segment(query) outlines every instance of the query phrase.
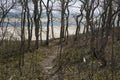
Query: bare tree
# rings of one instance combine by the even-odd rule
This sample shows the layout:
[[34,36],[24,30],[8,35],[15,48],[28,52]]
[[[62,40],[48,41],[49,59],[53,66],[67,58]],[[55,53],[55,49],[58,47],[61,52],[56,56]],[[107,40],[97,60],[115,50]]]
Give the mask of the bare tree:
[[66,44],[68,42],[68,38],[69,32],[68,33],[69,21],[69,17],[70,13],[69,8],[70,5],[68,4],[72,1],[71,0],[67,0],[65,4],[65,19],[66,17],[65,22],[66,20],[65,25],[66,28],[65,29],[65,33],[64,36],[65,34]]
[[[7,16],[7,14],[11,11],[9,10],[13,9],[14,5],[15,7],[16,1],[13,1],[11,2],[7,0],[1,0],[0,3],[0,18],[1,16],[0,21],[0,28],[2,29],[4,25],[4,21]],[[5,37],[6,31],[3,31],[2,35],[1,33],[0,46],[1,46]],[[7,27],[8,26],[8,22],[6,26]],[[7,30],[7,29],[6,28],[6,30]]]
[[24,0],[22,1],[20,1],[22,7],[21,18],[21,41],[20,48],[19,61],[19,67],[20,75],[22,75],[22,66],[24,66],[24,59],[25,45],[25,31],[26,17],[26,3],[25,5],[26,1]]
[[28,24],[27,22],[28,30],[28,50],[32,49],[31,48],[31,43],[32,37],[33,25],[33,20],[30,14],[30,10],[28,6],[28,0],[26,0],[25,5],[26,10],[27,20]]
[[40,0],[40,4],[39,2],[40,6],[40,11],[39,15],[40,21],[40,35],[41,45],[42,43],[42,24],[41,17],[43,9],[42,4],[42,0]]
[[35,35],[36,39],[35,44],[35,48],[38,49],[39,47],[39,19],[40,21],[39,17],[39,13],[38,4],[38,0],[32,0],[34,5],[34,18],[35,30]]
[[80,14],[75,17],[76,25],[77,26],[75,34],[75,39],[74,40],[76,41],[78,37],[80,32],[80,27],[82,26],[80,26],[82,22],[83,16],[83,11],[84,7],[82,6],[81,5]]
[[51,26],[52,38],[54,39],[55,38],[54,35],[54,29],[53,26],[54,28],[53,21],[53,11],[52,13],[53,9],[53,6],[56,1],[55,0],[53,1],[51,0],[51,5],[50,9],[51,19],[50,18],[51,22]]
[[43,3],[46,9],[47,21],[47,31],[46,36],[46,40],[45,44],[48,45],[49,45],[49,31],[50,19],[50,12],[51,14],[50,7],[50,0],[47,0],[47,4],[45,6],[44,0]]
[[[65,14],[65,0],[61,0],[61,27],[60,34],[60,38],[65,38],[64,37],[64,33],[65,27],[65,18],[64,20]],[[61,40],[63,39],[59,39]]]

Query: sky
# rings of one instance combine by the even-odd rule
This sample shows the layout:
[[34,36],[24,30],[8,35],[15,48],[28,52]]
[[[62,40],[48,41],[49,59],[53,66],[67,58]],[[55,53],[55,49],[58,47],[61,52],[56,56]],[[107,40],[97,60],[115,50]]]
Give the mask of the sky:
[[[78,0],[77,1],[74,5],[70,6],[69,6],[70,14],[75,16],[76,15],[80,13],[80,10],[81,2]],[[21,13],[22,7],[20,4],[15,4],[17,5],[13,8],[15,9],[10,10],[10,12],[17,13]],[[29,0],[28,7],[29,5],[30,13],[33,13],[34,7],[32,0]],[[60,10],[60,2],[58,1],[54,3],[53,8],[55,10]],[[7,4],[8,2],[9,4],[7,5],[11,5],[12,4],[12,0],[8,0]],[[97,14],[99,14],[99,12],[97,9],[95,12],[95,16]],[[60,13],[60,11],[53,11],[53,13]],[[47,1],[48,0],[43,0],[46,5]],[[74,3],[72,2],[70,2],[69,5],[70,5]],[[0,2],[2,1],[2,2],[7,0],[2,0]],[[45,8],[43,11],[45,12]],[[75,0],[73,0],[73,1],[74,1]]]
[[[80,7],[80,3],[78,2],[75,3],[75,4],[69,7],[70,13],[76,13],[74,14],[79,13],[79,8],[77,7]],[[17,5],[14,10],[13,8],[10,12],[21,12],[21,7],[18,3]],[[32,13],[34,9],[34,6],[31,0],[28,5],[31,11],[31,13]],[[60,9],[60,4],[61,3],[57,2],[55,4],[54,2],[53,9],[54,9],[57,10],[55,9]],[[47,0],[44,0],[44,1],[46,5]],[[74,4],[72,3],[71,3],[69,4]],[[54,10],[54,12],[55,12],[55,11]]]

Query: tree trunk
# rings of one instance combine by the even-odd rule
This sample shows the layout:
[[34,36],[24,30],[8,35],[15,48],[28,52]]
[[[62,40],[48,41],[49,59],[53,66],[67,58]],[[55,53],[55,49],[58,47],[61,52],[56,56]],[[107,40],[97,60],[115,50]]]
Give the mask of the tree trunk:
[[50,21],[50,17],[49,4],[49,0],[47,2],[46,12],[47,18],[47,27],[46,40],[46,45],[49,45],[49,27]]
[[34,8],[34,18],[35,30],[35,38],[36,36],[35,44],[35,48],[38,49],[39,47],[39,15],[38,4],[38,0],[33,0]]
[[65,12],[65,0],[62,0],[61,3],[61,27],[60,34],[60,38],[64,39],[62,38],[64,38],[64,34],[65,24],[64,16]]

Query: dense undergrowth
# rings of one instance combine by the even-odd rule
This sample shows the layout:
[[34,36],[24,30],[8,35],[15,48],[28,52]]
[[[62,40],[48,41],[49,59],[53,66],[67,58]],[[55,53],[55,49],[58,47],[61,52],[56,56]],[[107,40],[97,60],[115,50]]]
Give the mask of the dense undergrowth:
[[[62,53],[60,61],[59,60],[57,57],[56,61],[56,65],[58,68],[58,72],[59,74],[59,70],[62,70],[61,71],[62,73],[61,74],[64,80],[120,80],[120,51],[119,47],[120,49],[120,41],[117,40],[115,36],[114,45],[111,38],[110,40],[109,38],[107,45],[105,49],[105,57],[104,55],[106,62],[107,60],[107,65],[103,67],[101,67],[102,64],[100,60],[95,58],[94,56],[93,58],[93,53],[91,51],[89,47],[89,42],[88,45],[85,45],[83,39],[84,38],[82,38],[79,40],[75,42],[71,42],[71,40],[65,48],[64,46],[64,49]],[[60,69],[59,68],[59,64],[60,62],[61,64],[61,69]],[[81,38],[82,36],[82,35],[80,36]]]
[[[46,77],[46,76],[41,65],[41,62],[51,54],[55,51],[55,47],[56,45],[58,46],[62,45],[62,52],[60,62],[59,61],[59,55],[55,60],[55,67],[58,72],[59,72],[59,65],[57,64],[61,63],[62,76],[64,80],[120,80],[120,48],[120,42],[115,39],[114,44],[114,50],[112,50],[112,41],[111,39],[109,40],[105,49],[105,56],[104,56],[107,62],[107,65],[104,67],[100,67],[101,65],[101,61],[93,57],[91,51],[89,47],[89,43],[86,45],[84,41],[84,35],[80,35],[80,38],[82,39],[78,39],[75,43],[73,39],[74,36],[70,36],[68,40],[68,43],[64,42],[62,43],[64,44],[59,44],[59,39],[55,40],[53,40],[50,42],[50,46],[45,46],[43,45],[37,50],[28,51],[27,48],[27,42],[25,48],[24,65],[22,68],[22,76],[20,75],[19,68],[19,60],[20,46],[20,42],[18,41],[11,41],[5,40],[0,48],[0,80],[11,80],[9,79],[16,80],[47,80]],[[31,49],[35,49],[33,45]],[[114,60],[114,63],[111,61]],[[56,71],[55,75],[57,73]],[[113,55],[113,60],[112,58]],[[34,45],[34,42],[33,43]]]
[[20,50],[20,42],[18,41],[11,41],[5,40],[0,48],[0,80],[35,80],[39,79],[46,80],[45,78],[46,74],[45,76],[43,69],[41,65],[41,62],[46,58],[47,58],[48,55],[53,54],[49,51],[52,51],[52,47],[46,46],[39,46],[41,47],[37,50],[32,50],[32,52],[28,50],[27,49],[27,44],[26,44],[24,56],[24,66],[22,66],[22,75],[20,74],[19,67],[19,55],[21,51]]

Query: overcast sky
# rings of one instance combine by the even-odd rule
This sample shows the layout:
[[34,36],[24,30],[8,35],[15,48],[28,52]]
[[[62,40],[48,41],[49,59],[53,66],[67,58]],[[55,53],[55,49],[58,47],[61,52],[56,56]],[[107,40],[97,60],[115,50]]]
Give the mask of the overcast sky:
[[[80,3],[78,2],[76,3],[70,7],[69,6],[70,13],[78,13],[79,12],[79,8],[77,7],[80,7]],[[13,9],[9,12],[21,12],[21,7],[18,3],[16,8],[15,6],[15,9]],[[53,5],[54,7],[52,8],[56,9],[60,9],[60,4],[61,3],[57,2]],[[29,3],[29,7],[31,11],[32,12],[33,12],[34,6],[31,0]],[[44,0],[45,4],[47,0]],[[72,4],[74,3],[69,3]]]

